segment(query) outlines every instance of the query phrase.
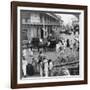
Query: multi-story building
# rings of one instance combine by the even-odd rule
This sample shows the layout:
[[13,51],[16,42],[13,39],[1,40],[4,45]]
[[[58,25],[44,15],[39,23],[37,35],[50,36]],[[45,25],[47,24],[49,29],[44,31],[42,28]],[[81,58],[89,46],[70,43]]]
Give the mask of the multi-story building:
[[53,32],[61,30],[60,29],[62,21],[60,17],[57,16],[53,13],[40,12],[28,11],[21,11],[21,33],[23,34],[20,34],[24,36],[22,38],[23,40],[27,40],[31,41],[32,38],[40,38],[45,39],[46,38],[51,34],[53,34]]

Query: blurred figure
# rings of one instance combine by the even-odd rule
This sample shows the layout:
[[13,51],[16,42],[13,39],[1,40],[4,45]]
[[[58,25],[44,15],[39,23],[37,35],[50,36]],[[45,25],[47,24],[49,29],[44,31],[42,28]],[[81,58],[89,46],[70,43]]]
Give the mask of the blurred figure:
[[30,47],[29,49],[28,47],[27,52],[27,59],[29,64],[32,64],[33,58],[33,52]]
[[43,39],[41,37],[39,40],[42,45],[43,43]]
[[23,55],[22,60],[22,68],[24,77],[26,77],[27,73],[26,72],[27,60],[26,61]]
[[33,62],[33,57],[34,59],[33,54],[33,50],[32,52],[31,48],[28,47],[27,52],[27,59],[28,63],[27,68],[27,74],[30,76],[34,75],[35,72]]
[[45,56],[43,61],[44,67],[44,73],[45,77],[48,77],[48,60]]
[[44,55],[42,51],[40,51],[39,54],[38,59],[39,59],[38,63],[40,68],[40,75],[42,78],[43,75],[43,70],[44,72],[43,68],[44,69],[43,61]]
[[53,76],[52,75],[53,63],[51,59],[49,59],[48,62],[48,64],[49,76]]
[[24,77],[26,77],[27,73],[26,72],[26,67],[28,63],[27,60],[26,56],[27,58],[27,49],[25,47],[22,51],[22,68]]
[[36,58],[32,58],[32,65],[34,69],[34,72],[37,72],[37,63],[35,59]]
[[[28,73],[26,74],[30,76],[34,74],[34,71],[32,63],[33,59],[33,51],[28,47],[24,49],[23,49],[22,53],[23,57],[24,55],[25,61],[23,61],[23,69],[25,73],[24,74],[26,73]],[[26,60],[27,64],[24,64]]]
[[63,76],[70,76],[69,70],[65,67],[62,67],[60,71],[60,75]]
[[70,42],[68,38],[67,40],[67,46],[69,49],[70,46]]
[[33,50],[32,52],[31,48],[28,49],[31,56],[33,56]]
[[60,52],[60,48],[62,45],[61,41],[59,41],[56,45],[56,51],[57,53]]
[[62,44],[63,47],[62,52],[63,54],[66,48],[67,43],[66,40],[63,40],[63,46]]
[[23,49],[22,51],[22,55],[26,58],[27,54],[27,49]]

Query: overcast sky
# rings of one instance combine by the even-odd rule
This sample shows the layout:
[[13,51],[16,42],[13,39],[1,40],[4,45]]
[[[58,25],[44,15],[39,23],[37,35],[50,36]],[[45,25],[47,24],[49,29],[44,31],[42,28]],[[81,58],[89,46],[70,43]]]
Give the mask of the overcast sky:
[[75,15],[69,14],[55,14],[62,17],[60,18],[64,21],[64,25],[69,24],[71,24],[72,20],[73,19],[78,20],[78,19]]

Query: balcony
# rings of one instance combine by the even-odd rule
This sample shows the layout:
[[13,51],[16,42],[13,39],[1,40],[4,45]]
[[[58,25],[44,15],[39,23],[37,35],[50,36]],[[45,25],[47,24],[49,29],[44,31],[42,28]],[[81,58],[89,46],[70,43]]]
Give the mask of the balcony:
[[39,25],[44,25],[49,26],[47,25],[52,26],[52,25],[55,26],[60,26],[60,24],[58,23],[39,23],[35,22],[31,23],[32,22],[25,22],[27,23],[22,23],[22,25],[26,26]]
[[22,21],[22,25],[26,26],[37,25],[47,25],[45,26],[51,25],[60,26],[60,23],[58,22],[53,22],[45,20],[46,21],[41,21],[41,22],[38,20],[34,21],[36,20],[32,21],[29,19],[27,20],[23,19]]

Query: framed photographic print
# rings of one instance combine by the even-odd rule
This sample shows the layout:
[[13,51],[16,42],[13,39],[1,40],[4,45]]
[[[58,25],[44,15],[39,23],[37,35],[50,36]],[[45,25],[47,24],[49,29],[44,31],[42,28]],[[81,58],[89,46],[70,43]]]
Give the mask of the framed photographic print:
[[22,2],[17,2],[13,1],[12,3],[11,1],[11,88],[24,88],[35,87],[56,86],[84,84],[87,84],[87,6],[79,5],[74,5],[58,4],[42,3]]

